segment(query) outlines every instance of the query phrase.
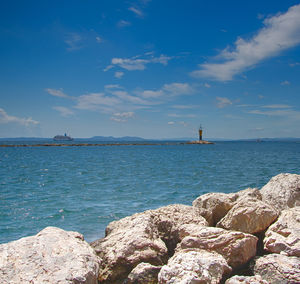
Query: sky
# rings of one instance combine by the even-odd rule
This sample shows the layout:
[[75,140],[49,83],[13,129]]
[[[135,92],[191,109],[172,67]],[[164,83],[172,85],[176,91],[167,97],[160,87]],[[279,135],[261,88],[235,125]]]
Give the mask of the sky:
[[137,136],[150,139],[192,137],[197,138],[197,129],[202,125],[204,138],[240,139],[270,137],[300,137],[300,1],[257,1],[187,0],[183,1],[165,0],[99,1],[83,0],[25,0],[0,0],[0,137],[52,137],[66,132],[73,137],[84,138],[95,136]]

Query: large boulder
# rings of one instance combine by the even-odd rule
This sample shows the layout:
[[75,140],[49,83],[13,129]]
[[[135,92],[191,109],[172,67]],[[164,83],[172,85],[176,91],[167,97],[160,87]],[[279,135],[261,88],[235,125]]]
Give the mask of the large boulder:
[[39,283],[57,283],[62,284],[67,283],[96,284],[98,275],[99,267],[101,260],[87,242],[85,242],[82,235],[76,232],[65,231],[61,229],[53,227],[47,227],[34,236],[27,237],[5,244],[0,245],[0,284]]
[[205,218],[209,224],[209,226],[214,226],[220,219],[224,217],[227,213],[233,206],[236,199],[237,198],[235,194],[215,193],[208,193],[198,197],[197,199],[193,201],[193,206],[195,213]]
[[270,254],[258,258],[255,260],[254,271],[254,275],[260,275],[263,279],[267,281],[271,284],[283,284],[300,283],[300,257],[294,257],[278,254]]
[[261,193],[264,201],[270,204],[279,210],[283,210],[297,206],[300,206],[300,175],[294,174],[283,173],[274,177],[261,189]]
[[250,276],[238,276],[236,275],[226,280],[225,284],[269,284],[269,282],[265,280],[264,281],[260,275]]
[[280,216],[276,222],[270,226],[265,235],[264,244],[264,248],[268,251],[274,253],[283,253],[290,256],[296,256],[300,257],[300,207],[296,207],[285,210],[283,210]]
[[270,205],[264,202],[259,200],[248,199],[244,199],[240,202],[237,202],[227,214],[218,222],[216,226],[229,230],[234,230],[252,234],[259,233],[263,231],[269,227],[277,218],[279,213]]
[[[250,259],[256,255],[256,247],[258,239],[254,236],[249,234],[244,233],[235,231],[228,231],[220,228],[208,227],[198,228],[200,227],[194,229],[192,235],[185,236],[179,245],[176,250],[179,251],[183,249],[194,249],[192,248],[202,249],[210,251],[214,251],[218,253],[224,257],[227,262],[232,268],[236,268],[241,266],[247,263]],[[192,231],[191,227],[189,231]]]
[[210,252],[203,250],[195,249],[191,250],[187,249],[175,253],[174,256],[170,258],[167,265],[163,266],[158,276],[158,283],[163,284],[190,284],[195,283],[208,284],[216,284],[220,282],[224,276],[229,274],[231,270],[226,261],[222,256],[214,252]]
[[132,270],[128,276],[128,277],[124,282],[124,284],[157,284],[158,278],[158,274],[162,267],[158,266],[154,266],[148,263],[140,263]]
[[255,188],[248,188],[235,193],[224,194],[226,193],[208,193],[198,197],[197,199],[193,201],[193,207],[196,214],[203,216],[208,222],[210,226],[215,226],[228,212],[235,204],[237,202],[246,199],[261,200],[262,198],[259,190]]
[[166,263],[168,258],[173,252],[179,240],[179,232],[180,226],[191,223],[201,226],[207,225],[206,220],[202,217],[194,214],[191,206],[181,205],[171,205],[154,210],[150,210],[127,217],[109,224],[106,230],[106,237],[102,239],[92,242],[90,246],[94,247],[97,253],[103,260],[101,267],[100,266],[99,280],[108,283],[121,283],[125,280],[132,269],[141,262],[145,262],[154,265],[161,265]]

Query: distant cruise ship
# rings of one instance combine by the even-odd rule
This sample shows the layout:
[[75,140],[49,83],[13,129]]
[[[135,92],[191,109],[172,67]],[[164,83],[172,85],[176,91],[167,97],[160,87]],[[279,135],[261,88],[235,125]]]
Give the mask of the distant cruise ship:
[[72,141],[73,139],[73,138],[69,136],[65,133],[64,135],[57,135],[52,139],[55,141]]

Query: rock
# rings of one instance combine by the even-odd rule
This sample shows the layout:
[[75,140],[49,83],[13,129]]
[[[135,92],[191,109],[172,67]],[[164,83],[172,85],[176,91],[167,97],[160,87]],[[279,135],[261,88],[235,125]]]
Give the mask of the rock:
[[300,175],[295,174],[291,174],[285,173],[287,174],[280,174],[274,177],[261,189],[261,193],[264,201],[270,204],[279,210],[291,208],[296,206],[300,206]]
[[244,199],[240,202],[237,202],[232,208],[226,215],[226,216],[219,221],[216,226],[229,230],[234,230],[253,234],[258,233],[263,231],[271,224],[275,221],[278,216],[278,212],[273,207],[262,201],[258,200],[250,200]]
[[97,283],[98,272],[101,259],[97,257],[94,251],[84,239],[82,235],[76,232],[65,231],[61,229],[53,227],[47,227],[34,236],[26,237],[16,241],[0,245],[0,283],[3,284],[7,283],[11,284],[28,283],[75,283],[80,284],[86,283],[90,284]]
[[198,197],[197,199],[193,201],[193,206],[195,213],[205,218],[209,224],[209,226],[213,226],[222,218],[226,215],[228,211],[232,208],[237,197],[235,194],[215,193],[208,193]]
[[158,266],[154,266],[148,263],[140,263],[132,270],[128,276],[128,277],[124,283],[129,284],[157,284],[158,278],[158,274],[162,267]]
[[267,281],[271,284],[279,284],[296,283],[300,283],[300,258],[296,257],[288,256],[277,254],[270,254],[256,259],[254,267],[254,275],[260,275],[263,279]]
[[283,253],[290,256],[296,256],[300,257],[300,207],[294,207],[283,211],[277,221],[272,225],[269,228],[266,232],[264,242],[264,247],[268,252],[277,253]]
[[226,262],[226,260],[220,255],[214,252],[210,252],[203,250],[195,249],[193,250],[182,250],[175,253],[173,257],[170,258],[167,265],[163,266],[158,276],[158,283],[162,284],[166,284],[170,283],[175,284],[179,283],[186,284],[193,283],[197,283],[206,284],[204,283],[216,284],[220,282],[224,275],[230,274],[231,269]]
[[240,202],[244,200],[251,200],[255,201],[258,200],[262,200],[262,196],[260,191],[256,188],[248,188],[243,190],[242,190],[236,193],[237,198],[236,199],[235,203]]
[[202,228],[197,228],[193,231],[192,235],[184,237],[181,243],[177,246],[176,251],[179,251],[183,249],[190,249],[194,248],[207,250],[216,252],[223,256],[229,265],[233,268],[237,268],[247,263],[251,258],[255,256],[256,252],[256,247],[258,239],[255,236],[235,231],[228,231],[220,228],[208,227],[204,227]]
[[254,276],[234,276],[226,280],[225,284],[268,284],[270,283],[265,280],[264,281],[260,275],[256,275]]
[[106,237],[91,243],[92,246],[103,260],[100,270],[99,277],[99,281],[107,281],[107,283],[120,283],[127,278],[130,271],[137,265],[142,262],[146,262],[158,266],[166,263],[168,258],[173,252],[179,240],[179,229],[181,225],[192,223],[201,226],[207,225],[206,220],[202,217],[194,214],[191,206],[179,205],[171,205],[154,210],[150,210],[127,217],[109,224],[106,230]]
[[197,199],[193,201],[193,206],[195,213],[204,217],[208,222],[210,226],[215,226],[228,212],[235,204],[237,202],[245,199],[260,200],[262,199],[261,193],[258,189],[254,188],[247,188],[247,189],[234,193],[227,194],[223,193],[208,193],[198,197]]

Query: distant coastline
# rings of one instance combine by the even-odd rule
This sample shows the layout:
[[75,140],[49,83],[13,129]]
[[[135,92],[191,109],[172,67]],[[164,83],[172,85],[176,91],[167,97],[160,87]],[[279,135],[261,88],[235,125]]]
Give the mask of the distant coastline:
[[[151,139],[132,136],[115,137],[111,136],[94,136],[89,138],[74,138],[74,140],[78,142],[85,141],[90,141],[113,142],[140,142],[145,141],[143,142],[152,141],[192,141],[196,139],[192,137],[175,138],[171,138]],[[239,141],[252,142],[257,142],[258,139],[262,142],[300,142],[300,138],[294,137],[280,137],[278,138],[259,138],[239,139],[214,138],[206,138],[206,140],[214,142],[220,141],[229,142]],[[54,138],[34,137],[9,137],[5,138],[0,138],[0,141],[41,141],[45,142],[53,139]]]

